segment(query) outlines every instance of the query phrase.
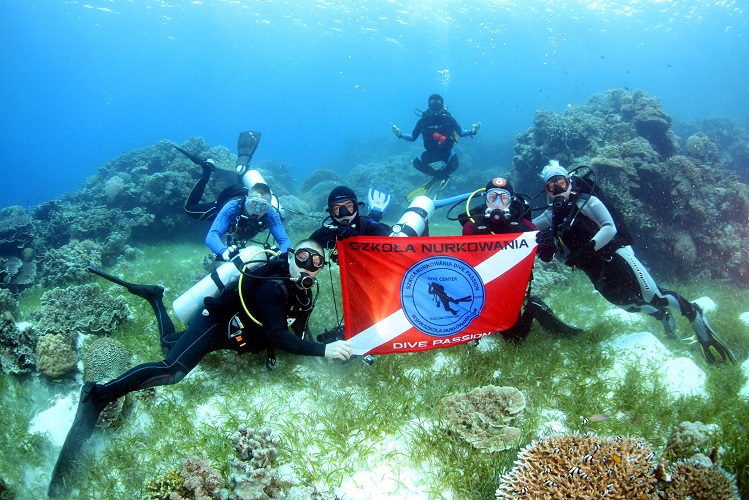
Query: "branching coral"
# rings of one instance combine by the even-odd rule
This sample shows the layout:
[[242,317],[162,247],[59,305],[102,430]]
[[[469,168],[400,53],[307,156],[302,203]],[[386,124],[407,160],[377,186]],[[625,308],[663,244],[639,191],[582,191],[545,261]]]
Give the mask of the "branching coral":
[[278,455],[278,449],[270,429],[262,429],[257,432],[244,426],[240,426],[237,432],[232,435],[231,439],[238,457],[231,460],[231,471],[229,481],[231,492],[230,498],[239,500],[279,498],[282,486],[279,481],[278,474],[275,468],[275,460]]
[[625,500],[638,499],[655,499],[657,481],[653,473],[655,465],[651,446],[642,439],[622,437],[609,438],[574,433],[563,435],[557,435],[541,439],[522,450],[514,468],[502,477],[500,485],[496,493],[497,499],[508,499],[520,497],[539,499],[576,499],[583,500],[602,497]]
[[474,389],[466,394],[458,394],[445,397],[439,404],[439,409],[449,424],[449,428],[457,431],[459,435],[478,449],[490,452],[503,450],[516,445],[520,437],[520,430],[510,426],[517,414],[525,408],[525,398],[519,390],[513,387],[500,387],[491,385]]
[[197,500],[211,500],[221,498],[221,490],[224,486],[224,480],[216,470],[212,468],[207,458],[189,457],[184,460],[181,474],[184,479],[183,487],[189,492],[187,498],[193,498]]

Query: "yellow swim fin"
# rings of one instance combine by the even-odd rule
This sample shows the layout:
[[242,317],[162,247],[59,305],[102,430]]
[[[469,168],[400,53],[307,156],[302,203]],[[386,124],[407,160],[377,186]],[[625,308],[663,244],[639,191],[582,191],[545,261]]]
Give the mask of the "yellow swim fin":
[[406,196],[407,200],[409,203],[418,196],[429,196],[429,194],[433,189],[439,180],[434,177],[430,177],[425,181],[421,184],[416,187],[410,192]]

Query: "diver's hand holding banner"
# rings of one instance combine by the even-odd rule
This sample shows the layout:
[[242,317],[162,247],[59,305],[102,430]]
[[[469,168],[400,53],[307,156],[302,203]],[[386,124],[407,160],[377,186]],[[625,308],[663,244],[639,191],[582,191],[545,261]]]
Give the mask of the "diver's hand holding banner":
[[346,339],[351,339],[354,354],[386,354],[420,351],[464,343],[511,327],[518,319],[536,250],[534,231],[514,234],[467,236],[392,238],[388,237],[354,237],[337,243],[340,261]]

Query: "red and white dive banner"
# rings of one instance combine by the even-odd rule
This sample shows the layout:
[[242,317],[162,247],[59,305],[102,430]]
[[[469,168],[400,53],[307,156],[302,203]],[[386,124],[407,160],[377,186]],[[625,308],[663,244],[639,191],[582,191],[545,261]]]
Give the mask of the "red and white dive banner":
[[340,260],[346,338],[351,340],[354,354],[385,354],[421,351],[464,343],[511,327],[518,319],[536,252],[535,231],[522,233],[498,235],[399,238],[393,237],[353,237],[337,243]]

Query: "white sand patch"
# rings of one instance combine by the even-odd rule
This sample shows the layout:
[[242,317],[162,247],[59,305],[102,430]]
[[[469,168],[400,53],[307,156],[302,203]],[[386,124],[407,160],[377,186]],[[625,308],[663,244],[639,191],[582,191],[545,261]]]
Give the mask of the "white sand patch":
[[[749,382],[748,380],[744,387],[739,391],[738,395],[743,399],[749,400]],[[749,358],[741,364],[743,374],[749,379]]]
[[372,500],[390,498],[394,498],[407,500],[429,498],[428,492],[422,490],[417,484],[420,474],[416,471],[398,464],[383,464],[369,471],[358,471],[350,478],[343,481],[340,487],[335,490],[336,495],[347,500]]
[[55,447],[61,447],[70,429],[76,413],[78,401],[78,397],[75,393],[71,393],[55,402],[54,406],[37,414],[30,422],[28,433],[32,434],[37,433],[42,434],[46,434]]
[[543,423],[541,428],[539,431],[539,437],[545,437],[553,435],[567,433],[568,429],[564,426],[563,422],[565,418],[565,414],[559,410],[549,409],[545,409],[540,413],[543,417],[542,421]]
[[695,303],[700,306],[700,307],[705,314],[713,312],[717,307],[716,303],[709,297],[705,296],[697,299],[693,301]]
[[740,315],[739,315],[738,319],[747,326],[749,326],[749,312],[745,312]]
[[604,313],[606,317],[616,318],[620,320],[629,324],[633,324],[641,322],[643,319],[643,315],[639,313],[635,313],[629,312],[617,307],[610,309]]
[[641,366],[651,364],[656,365],[670,393],[675,396],[684,395],[706,395],[705,387],[706,377],[703,371],[689,358],[674,358],[666,347],[651,332],[638,332],[631,334],[621,334],[603,343],[603,347],[610,347],[616,360],[613,369],[606,375],[613,378],[620,379],[624,377],[627,365],[634,364]]

